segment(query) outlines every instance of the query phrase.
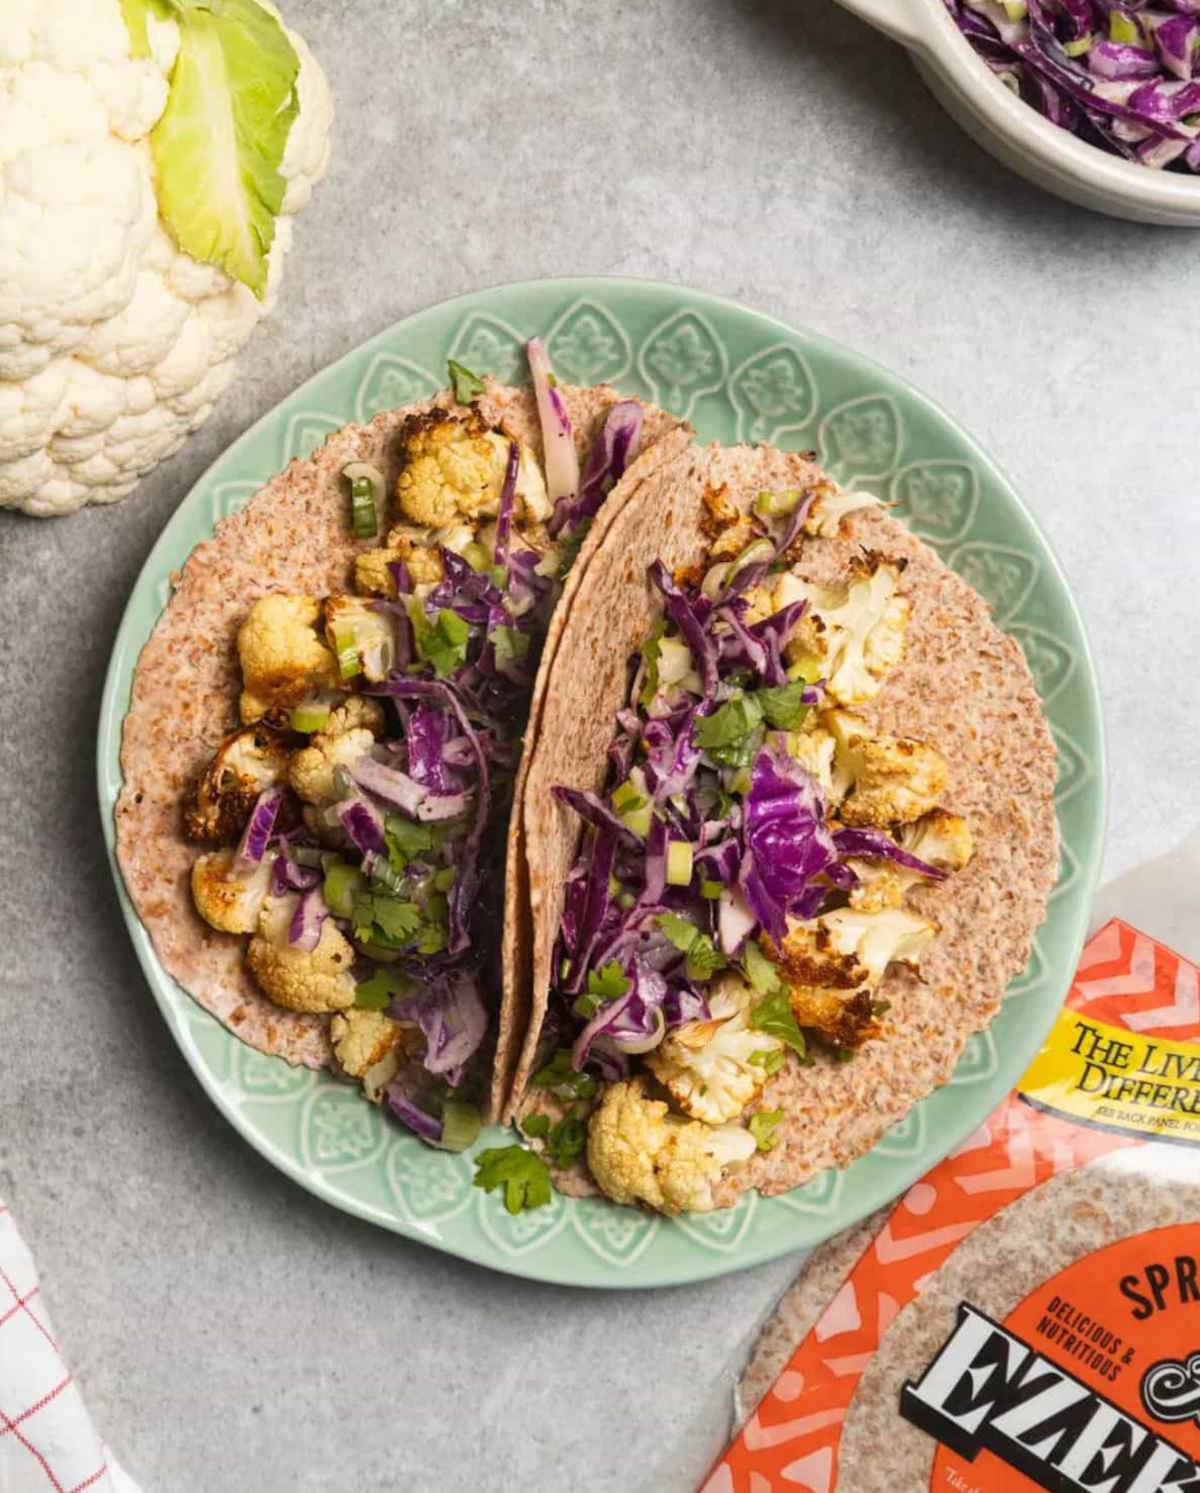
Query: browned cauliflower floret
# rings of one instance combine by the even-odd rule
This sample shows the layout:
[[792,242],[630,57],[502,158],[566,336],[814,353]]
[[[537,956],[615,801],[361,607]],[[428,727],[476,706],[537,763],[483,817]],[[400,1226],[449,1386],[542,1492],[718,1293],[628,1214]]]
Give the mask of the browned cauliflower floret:
[[[938,809],[897,830],[896,839],[903,848],[939,871],[953,873],[967,864],[973,852],[972,838],[966,821],[957,815]],[[864,912],[879,911],[889,907],[900,907],[908,890],[928,879],[922,872],[890,861],[852,859],[848,863],[860,880],[850,893],[850,906]]]
[[330,1034],[337,1061],[347,1075],[361,1080],[365,1096],[371,1103],[379,1103],[388,1084],[395,1078],[401,1063],[409,1054],[413,1029],[393,1020],[381,1011],[352,1008],[332,1019]]
[[729,497],[727,484],[719,488],[707,487],[702,496],[706,512],[701,520],[702,531],[710,541],[709,554],[711,560],[730,559],[740,554],[759,532],[750,516],[742,511]]
[[776,609],[803,598],[810,606],[785,646],[784,655],[789,664],[809,664],[820,670],[829,699],[838,704],[853,705],[867,702],[879,692],[884,677],[903,657],[906,627],[912,609],[909,599],[896,593],[902,568],[873,556],[862,562],[862,570],[842,586],[822,586],[785,571],[776,587],[774,599]]
[[757,1148],[753,1137],[743,1128],[730,1125],[715,1127],[669,1115],[666,1103],[644,1097],[644,1077],[609,1085],[588,1124],[587,1164],[603,1193],[622,1205],[642,1202],[666,1214],[713,1209],[713,1188],[726,1168],[747,1161]]
[[404,562],[411,582],[416,587],[437,585],[443,578],[445,570],[437,547],[415,542],[400,530],[394,530],[388,537],[388,547],[365,551],[355,558],[355,584],[358,592],[394,599],[397,594],[394,578],[388,568],[389,564]]
[[280,735],[263,723],[230,734],[221,743],[209,764],[192,785],[183,805],[183,826],[186,837],[194,841],[212,843],[227,842],[238,838],[259,794],[279,781],[287,769],[288,751]]
[[293,754],[288,770],[288,782],[299,797],[309,804],[326,806],[334,802],[337,796],[334,780],[335,769],[341,765],[348,770],[375,746],[375,737],[368,727],[360,727],[332,734],[327,730],[313,735],[309,745]]
[[243,721],[252,722],[275,710],[290,708],[314,693],[338,684],[337,662],[318,632],[321,603],[310,596],[272,593],[257,600],[238,632],[237,643],[243,678],[240,711]]
[[749,1015],[757,996],[739,977],[728,974],[715,982],[709,993],[710,1020],[688,1021],[671,1029],[662,1043],[646,1055],[646,1064],[684,1114],[714,1126],[737,1118],[762,1089],[767,1076],[765,1057],[784,1048],[781,1041],[749,1026]]
[[[498,432],[490,429],[475,410],[459,417],[437,409],[410,418],[401,435],[403,467],[397,480],[396,495],[400,516],[407,522],[425,529],[438,529],[464,518],[471,520],[496,516],[511,443]],[[523,450],[516,488],[524,510],[544,522],[551,511],[541,473],[529,454]]]
[[917,739],[874,735],[863,720],[845,712],[832,711],[824,713],[821,724],[832,734],[836,743],[833,788],[840,818],[848,825],[886,827],[910,822],[933,810],[947,787],[949,773],[945,759],[934,748]]
[[798,1024],[819,1031],[839,1047],[854,1048],[879,1032],[871,998],[890,964],[897,962],[916,967],[925,949],[937,934],[936,926],[915,914],[896,908],[870,913],[844,907],[807,922],[791,923],[776,962]]
[[355,595],[334,595],[326,599],[324,609],[327,641],[336,658],[340,676],[344,681],[360,677],[370,683],[380,683],[394,667],[396,650],[396,632],[393,618],[370,601]]
[[246,954],[247,966],[265,995],[277,1004],[291,1010],[303,1012],[329,1012],[353,1007],[356,987],[352,972],[355,952],[331,918],[324,918],[317,946],[310,951],[299,950],[288,942],[289,925],[299,899],[296,894],[268,898],[259,916],[258,930],[251,939]]
[[216,930],[232,933],[249,933],[255,929],[270,884],[271,866],[268,859],[256,865],[239,860],[234,849],[228,848],[200,855],[191,868],[191,885],[194,903],[201,916]]
[[844,490],[831,481],[819,484],[803,521],[803,531],[808,535],[829,538],[837,537],[841,530],[843,520],[852,513],[866,508],[882,506],[881,500],[868,493]]

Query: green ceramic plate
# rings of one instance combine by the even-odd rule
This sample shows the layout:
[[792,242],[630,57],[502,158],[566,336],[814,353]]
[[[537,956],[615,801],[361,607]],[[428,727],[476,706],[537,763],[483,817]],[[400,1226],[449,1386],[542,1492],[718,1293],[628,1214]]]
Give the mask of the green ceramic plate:
[[169,577],[221,517],[239,508],[271,475],[345,423],[430,394],[442,384],[448,356],[507,381],[524,380],[523,342],[535,332],[545,335],[555,371],[578,384],[608,381],[692,419],[700,438],[818,449],[827,468],[896,502],[898,513],[993,604],[998,621],[1020,640],[1043,696],[1061,755],[1057,797],[1063,844],[1061,874],[1028,969],[1014,982],[992,1030],[971,1039],[951,1082],[917,1107],[867,1155],[842,1172],[828,1171],[790,1194],[767,1200],[750,1193],[732,1210],[670,1221],[595,1199],[565,1200],[512,1219],[495,1196],[473,1189],[471,1158],[429,1151],[329,1075],[294,1069],[242,1046],[163,971],[112,866],[133,943],[169,1028],[213,1102],[250,1143],[296,1181],[340,1208],[446,1251],[516,1274],[556,1282],[609,1287],[654,1286],[708,1278],[813,1245],[895,1196],[977,1127],[1019,1076],[1047,1031],[1074,972],[1102,847],[1104,762],[1097,687],[1081,623],[1055,558],[1011,486],[984,453],[946,414],[901,380],[832,341],[715,298],[652,282],[591,278],[510,285],[439,305],[400,322],[311,379],[234,443],[197,483],[166,527],[133,589],[112,655],[102,704],[98,748],[99,797],[110,859],[113,851],[113,808],[120,788],[119,739],[135,661],[169,595]]

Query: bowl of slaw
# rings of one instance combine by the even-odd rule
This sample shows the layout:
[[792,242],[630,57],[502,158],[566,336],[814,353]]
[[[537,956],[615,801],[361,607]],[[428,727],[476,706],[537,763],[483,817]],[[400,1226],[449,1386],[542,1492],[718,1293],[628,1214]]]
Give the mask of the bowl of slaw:
[[965,38],[944,0],[838,0],[841,5],[907,47],[920,74],[947,111],[982,147],[1027,179],[1066,200],[1112,216],[1168,226],[1200,227],[1200,174],[1160,169],[1108,152],[1049,119],[1007,85]]

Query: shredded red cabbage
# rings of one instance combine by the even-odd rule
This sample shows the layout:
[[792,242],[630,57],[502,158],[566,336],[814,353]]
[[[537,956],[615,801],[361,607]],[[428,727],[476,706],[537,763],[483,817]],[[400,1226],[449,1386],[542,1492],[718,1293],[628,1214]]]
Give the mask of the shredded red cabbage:
[[245,827],[237,852],[239,859],[251,864],[260,864],[268,846],[284,795],[284,789],[280,784],[266,789],[259,795]]
[[1194,82],[1200,38],[1195,0],[1163,0],[1152,8],[1142,0],[1029,0],[1007,7],[1002,0],[945,0],[946,6],[975,51],[1002,81],[1052,122],[1107,151],[1158,169],[1200,170],[1200,87]]
[[391,1014],[401,1020],[414,1021],[427,1039],[423,1065],[429,1072],[444,1078],[452,1088],[461,1082],[467,1064],[481,1045],[487,1026],[487,1015],[475,971],[458,969],[429,980],[418,994],[392,1002]]
[[313,887],[301,894],[290,922],[288,935],[289,943],[301,952],[311,952],[319,943],[323,922],[330,914],[320,887]]
[[[804,613],[804,603],[789,605],[751,627],[746,622],[745,585],[761,583],[794,542],[812,498],[807,493],[763,548],[763,557],[745,565],[709,600],[699,587],[681,585],[657,562],[649,572],[663,599],[665,636],[655,633],[648,649],[687,644],[692,687],[657,683],[657,672],[638,656],[631,660],[631,701],[617,716],[604,793],[559,786],[552,791],[585,825],[577,859],[569,872],[555,961],[558,1019],[574,1025],[574,1067],[593,1066],[607,1076],[625,1069],[629,1055],[649,1050],[675,1024],[708,1017],[706,984],[721,971],[748,959],[747,944],[761,933],[782,944],[790,920],[816,917],[832,897],[857,885],[852,858],[888,858],[937,879],[940,875],[876,829],[831,831],[821,786],[789,751],[789,733],[821,695],[819,687],[789,683],[782,650]],[[687,844],[691,854],[674,855],[678,844]]]

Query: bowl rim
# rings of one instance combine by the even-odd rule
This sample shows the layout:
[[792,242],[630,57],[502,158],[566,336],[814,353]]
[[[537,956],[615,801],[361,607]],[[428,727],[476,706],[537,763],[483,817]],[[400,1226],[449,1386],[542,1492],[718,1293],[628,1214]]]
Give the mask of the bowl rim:
[[952,19],[944,0],[841,0],[845,6],[873,24],[882,27],[906,45],[926,53],[972,110],[996,133],[1005,137],[1042,167],[1060,178],[1086,183],[1096,190],[1149,209],[1194,214],[1200,222],[1200,178],[1151,169],[1108,153],[1050,122],[1003,84],[975,52]]

